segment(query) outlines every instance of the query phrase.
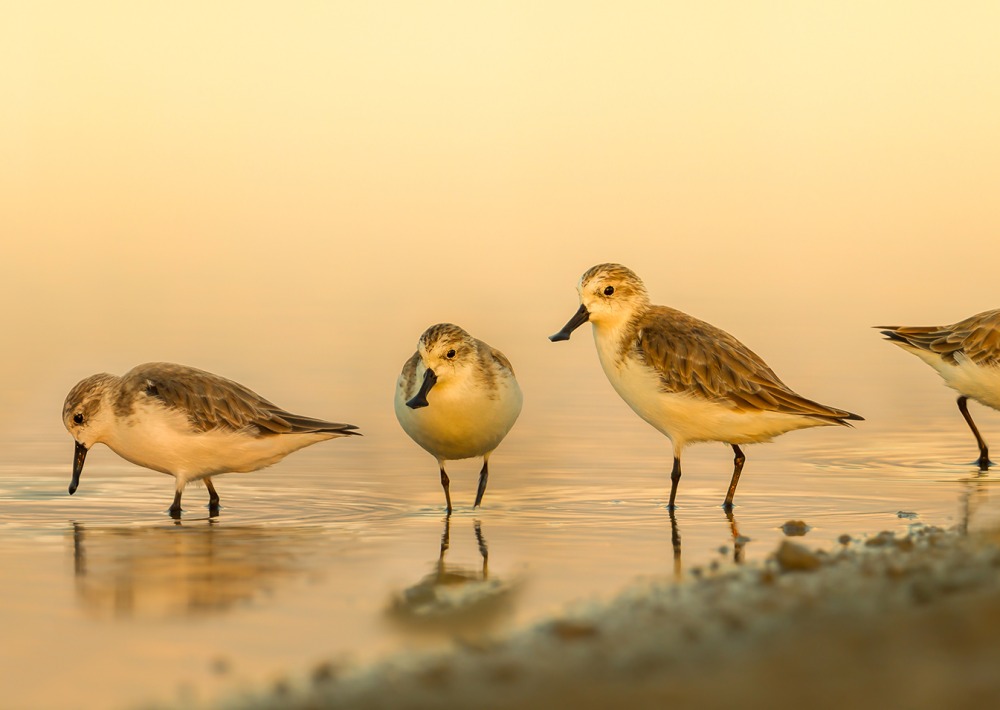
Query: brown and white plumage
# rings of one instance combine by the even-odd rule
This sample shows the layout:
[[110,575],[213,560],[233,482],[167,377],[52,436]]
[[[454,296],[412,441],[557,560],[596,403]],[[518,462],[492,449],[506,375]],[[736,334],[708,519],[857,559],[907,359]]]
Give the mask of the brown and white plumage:
[[662,306],[651,306],[634,324],[634,332],[626,332],[621,341],[626,347],[626,353],[636,356],[646,365],[657,372],[662,392],[685,393],[711,401],[728,403],[734,409],[745,412],[759,412],[768,411],[836,420],[853,418],[849,412],[817,403],[799,395],[786,386],[761,358],[730,334],[710,324],[671,308]]
[[575,316],[551,340],[566,340],[575,328],[590,320],[601,364],[614,388],[637,414],[668,437],[675,448],[670,505],[673,509],[680,472],[680,454],[686,444],[704,441],[720,441],[732,445],[735,455],[734,473],[724,505],[730,508],[745,458],[738,444],[761,442],[791,430],[833,424],[848,425],[848,420],[861,420],[858,415],[809,400],[787,387],[761,358],[726,331],[672,308],[652,305],[643,282],[630,270],[618,264],[600,264],[585,272],[578,285],[581,305]]
[[522,395],[510,362],[501,352],[455,325],[444,323],[429,327],[418,340],[417,351],[405,362],[397,382],[394,403],[396,416],[404,431],[419,445],[437,459],[448,512],[452,511],[449,479],[445,470],[445,461],[484,456],[474,507],[480,505],[487,485],[489,457],[510,431],[521,411]]
[[947,385],[959,393],[958,407],[974,435],[980,450],[979,467],[985,471],[991,464],[986,443],[968,412],[967,399],[971,398],[984,405],[1000,410],[1000,309],[982,312],[951,325],[939,326],[876,326],[888,340],[918,357],[937,371]]
[[71,390],[64,403],[63,422],[77,444],[70,494],[76,491],[88,449],[101,442],[132,463],[175,476],[177,485],[171,513],[179,514],[181,494],[188,481],[204,480],[210,494],[210,506],[217,509],[219,501],[210,477],[225,472],[247,472],[269,466],[295,450],[326,439],[359,434],[355,425],[330,422],[289,413],[239,383],[195,368],[169,363],[149,363],[135,367],[122,377],[102,373],[84,379]]

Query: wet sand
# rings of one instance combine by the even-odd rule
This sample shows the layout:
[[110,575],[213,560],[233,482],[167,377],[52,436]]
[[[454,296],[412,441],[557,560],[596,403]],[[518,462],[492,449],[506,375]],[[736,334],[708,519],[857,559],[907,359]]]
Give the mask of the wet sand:
[[634,586],[612,602],[580,608],[511,634],[493,638],[457,638],[449,651],[401,655],[367,668],[322,663],[265,691],[255,690],[224,705],[236,709],[305,708],[562,707],[828,707],[987,708],[1000,694],[1000,532],[972,533],[915,524],[906,536],[886,532],[849,541],[831,551],[818,551],[786,538],[765,562],[691,570],[685,582],[650,582]]

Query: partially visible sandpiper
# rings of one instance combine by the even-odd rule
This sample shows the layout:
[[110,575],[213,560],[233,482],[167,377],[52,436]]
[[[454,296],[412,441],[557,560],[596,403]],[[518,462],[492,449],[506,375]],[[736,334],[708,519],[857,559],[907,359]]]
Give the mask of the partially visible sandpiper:
[[328,439],[359,434],[355,425],[330,422],[289,413],[236,382],[192,367],[168,363],[149,363],[136,367],[121,377],[101,373],[84,379],[71,390],[63,406],[63,422],[76,443],[70,495],[77,490],[88,449],[102,442],[129,462],[176,477],[176,493],[169,512],[176,517],[181,513],[181,495],[187,483],[203,479],[210,495],[209,508],[218,511],[220,500],[210,476],[228,472],[250,472],[274,464],[295,450]]
[[828,425],[850,426],[846,420],[863,420],[858,415],[811,401],[790,390],[760,357],[728,333],[670,307],[652,305],[643,282],[629,268],[616,264],[599,264],[585,272],[577,285],[581,304],[575,315],[550,341],[568,340],[573,330],[590,320],[602,368],[617,392],[636,413],[671,440],[674,451],[669,508],[673,511],[681,469],[681,452],[688,443],[718,441],[730,444],[735,455],[731,481],[723,506],[732,509],[734,495],[745,460],[740,444],[763,442],[785,432],[803,428]]
[[937,371],[947,385],[959,393],[956,404],[975,437],[980,454],[976,463],[983,472],[992,464],[989,458],[987,445],[975,424],[967,408],[968,398],[1000,411],[1000,309],[982,312],[951,325],[939,326],[876,326],[890,341],[918,357]]
[[488,480],[488,459],[514,425],[522,406],[522,394],[509,361],[501,352],[474,337],[458,326],[446,323],[431,326],[420,336],[415,354],[407,360],[397,381],[394,405],[396,416],[404,431],[419,445],[437,459],[448,512],[452,512],[448,475],[445,470],[445,461],[482,456],[483,461],[474,508],[481,504]]

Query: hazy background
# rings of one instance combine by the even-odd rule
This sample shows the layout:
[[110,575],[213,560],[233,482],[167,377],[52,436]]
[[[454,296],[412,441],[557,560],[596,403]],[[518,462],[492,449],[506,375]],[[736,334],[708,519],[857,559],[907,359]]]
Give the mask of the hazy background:
[[996,284],[1000,228],[1000,6],[992,2],[952,5],[910,1],[825,3],[337,2],[8,3],[0,13],[0,334],[0,439],[61,438],[61,399],[76,380],[97,371],[123,372],[138,362],[172,359],[237,378],[288,408],[358,423],[379,442],[400,440],[389,403],[397,371],[427,324],[453,320],[508,353],[527,393],[522,437],[540,436],[548,424],[539,407],[556,398],[584,397],[568,385],[581,376],[600,384],[580,403],[625,411],[600,374],[588,335],[557,347],[545,341],[576,309],[575,281],[593,263],[612,260],[630,265],[645,279],[654,297],[729,329],[765,357],[792,387],[819,379],[806,394],[878,418],[906,411],[908,393],[878,384],[886,369],[912,367],[914,390],[951,400],[929,371],[879,343],[871,324],[948,322],[1000,304]]
[[[527,624],[577,599],[608,598],[638,576],[683,577],[683,568],[734,558],[761,561],[773,550],[788,518],[808,520],[811,546],[911,524],[997,525],[995,474],[974,478],[974,444],[949,392],[923,363],[882,342],[870,325],[945,323],[1000,305],[1000,4],[993,2],[293,2],[35,2],[0,6],[0,584],[4,699],[19,707],[107,707],[249,687],[340,653],[374,654],[414,643],[385,619],[386,601],[438,568],[443,500],[434,463],[395,423],[391,402],[397,373],[427,325],[452,320],[507,353],[526,393],[522,417],[494,458],[485,508],[471,511],[478,461],[449,466],[456,505],[448,563],[482,569],[473,519],[489,542],[491,579],[522,584],[503,624]],[[732,524],[719,511],[732,455],[720,445],[686,451],[677,536],[664,513],[670,444],[628,410],[601,373],[587,327],[566,344],[546,341],[578,307],[574,286],[583,270],[604,260],[624,262],[643,276],[653,297],[728,329],[764,357],[789,385],[810,397],[866,416],[853,432],[830,426],[750,449]],[[366,437],[312,447],[259,474],[221,478],[222,516],[205,521],[203,488],[188,491],[183,525],[164,516],[173,485],[98,446],[89,457],[81,492],[66,495],[73,446],[60,421],[63,398],[78,379],[154,360],[187,363],[234,378],[293,411],[359,424]],[[988,441],[1000,442],[1000,412],[972,408]],[[59,639],[60,679],[52,684],[52,639]]]

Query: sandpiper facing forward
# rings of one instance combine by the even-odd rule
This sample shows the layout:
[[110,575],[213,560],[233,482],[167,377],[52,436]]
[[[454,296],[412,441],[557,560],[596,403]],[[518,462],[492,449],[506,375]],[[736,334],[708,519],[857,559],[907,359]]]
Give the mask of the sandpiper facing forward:
[[521,410],[522,395],[509,360],[499,351],[453,324],[439,324],[430,327],[420,336],[415,354],[407,360],[397,381],[394,403],[396,416],[403,429],[413,440],[437,459],[448,512],[452,512],[448,475],[445,470],[445,461],[483,456],[475,507],[481,504],[488,480],[488,459],[513,426]]
[[77,490],[88,450],[97,443],[103,443],[129,462],[176,477],[176,493],[169,512],[176,517],[181,511],[181,495],[188,481],[204,480],[210,496],[209,509],[218,510],[219,498],[210,476],[228,472],[249,472],[274,464],[292,452],[322,440],[358,434],[354,425],[335,423],[288,413],[237,382],[191,367],[168,363],[149,363],[136,367],[121,377],[101,373],[84,379],[71,390],[63,406],[63,421],[76,443],[70,495]]
[[579,282],[580,309],[551,341],[568,340],[573,330],[590,320],[602,368],[617,392],[638,415],[670,439],[674,450],[669,508],[673,510],[681,471],[681,452],[686,444],[716,440],[731,445],[735,455],[733,476],[723,506],[730,509],[745,459],[740,444],[763,442],[785,432],[803,428],[835,424],[849,426],[846,420],[862,420],[858,415],[811,401],[790,390],[760,357],[728,333],[670,307],[652,305],[643,282],[629,269],[617,264],[598,264],[584,273]]
[[967,408],[968,398],[1000,411],[1000,309],[983,312],[951,325],[941,326],[876,326],[890,341],[915,355],[935,369],[947,385],[959,393],[957,403],[960,411],[975,437],[980,453],[977,464],[984,472],[992,464],[988,455],[988,446],[978,430]]

